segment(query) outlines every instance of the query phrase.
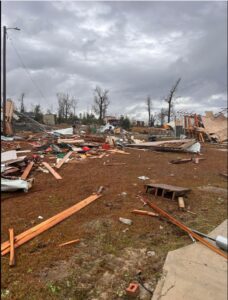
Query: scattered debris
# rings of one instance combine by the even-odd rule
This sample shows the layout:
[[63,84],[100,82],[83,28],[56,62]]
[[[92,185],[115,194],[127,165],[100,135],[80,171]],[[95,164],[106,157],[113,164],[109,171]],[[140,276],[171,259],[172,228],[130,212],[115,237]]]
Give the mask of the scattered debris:
[[60,247],[73,244],[75,243],[79,243],[80,241],[80,239],[76,239],[76,240],[69,241],[64,243],[59,244],[59,248]]
[[139,176],[138,179],[142,180],[146,180],[151,179],[149,177],[145,176]]
[[154,252],[156,251],[147,251],[147,256],[152,257],[153,255],[154,257],[156,253]]
[[[72,215],[73,214],[82,209],[102,196],[95,193],[87,198],[67,209],[41,223],[30,229],[29,229],[15,237],[15,248],[16,248],[37,236],[38,235],[52,227],[61,222]],[[10,243],[11,242],[7,241],[1,244],[1,254],[3,255],[7,254],[10,250]]]
[[130,296],[137,297],[139,293],[139,285],[136,283],[130,283],[128,287],[127,289],[126,287],[126,293]]
[[155,196],[159,196],[167,198],[171,196],[172,201],[173,200],[177,197],[179,196],[183,196],[187,193],[191,191],[189,188],[186,188],[175,186],[163,184],[154,184],[150,183],[152,184],[147,184],[145,185],[146,191],[147,193],[151,192],[155,194]]
[[123,223],[124,224],[128,225],[132,225],[132,220],[120,217],[119,216],[119,221]]
[[228,258],[226,254],[225,253],[221,251],[213,245],[209,243],[209,242],[205,240],[186,226],[170,215],[166,212],[161,209],[156,205],[155,204],[150,202],[147,200],[146,199],[147,204],[153,209],[158,212],[161,216],[167,218],[170,222],[174,224],[189,234],[194,238],[196,239],[209,248],[213,251],[227,259]]
[[28,191],[32,186],[33,178],[32,180],[28,180],[14,179],[9,179],[1,178],[1,191],[6,192],[10,192],[15,191],[21,189],[25,192],[29,192]]

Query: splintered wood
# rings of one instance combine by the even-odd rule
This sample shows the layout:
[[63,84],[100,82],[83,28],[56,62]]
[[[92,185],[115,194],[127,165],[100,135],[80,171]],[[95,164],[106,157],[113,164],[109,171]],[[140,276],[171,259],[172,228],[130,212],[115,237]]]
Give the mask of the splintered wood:
[[[15,237],[14,242],[14,248],[16,248],[23,244],[32,239],[43,232],[59,223],[69,217],[73,214],[82,209],[102,196],[103,195],[94,194],[67,209],[54,216],[43,222],[23,232]],[[10,252],[10,241],[7,241],[1,244],[1,254],[2,256]]]

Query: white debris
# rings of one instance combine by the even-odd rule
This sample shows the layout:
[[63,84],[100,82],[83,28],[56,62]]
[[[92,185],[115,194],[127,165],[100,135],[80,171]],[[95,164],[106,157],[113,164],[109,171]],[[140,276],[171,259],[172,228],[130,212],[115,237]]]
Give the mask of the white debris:
[[38,219],[43,219],[43,217],[42,216],[38,216]]
[[147,251],[147,256],[152,257],[153,255],[154,257],[156,253],[154,252],[156,251]]
[[29,181],[18,179],[14,180],[10,179],[1,178],[1,191],[5,192],[9,192],[18,190],[19,189],[23,189],[25,193],[26,192],[31,188],[33,180],[27,180]]
[[119,221],[127,225],[132,225],[132,220],[128,219],[126,219],[121,217],[120,216]]
[[146,180],[151,179],[149,177],[143,176],[139,176],[138,179],[142,180]]
[[1,153],[1,162],[6,162],[10,160],[14,160],[17,159],[17,154],[16,150],[12,150],[8,151]]

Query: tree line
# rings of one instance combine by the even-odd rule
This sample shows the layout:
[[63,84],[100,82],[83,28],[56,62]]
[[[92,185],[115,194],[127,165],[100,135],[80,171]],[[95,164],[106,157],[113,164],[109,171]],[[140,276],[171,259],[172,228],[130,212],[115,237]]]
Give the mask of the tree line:
[[[78,102],[79,101],[76,97],[71,95],[67,93],[57,93],[57,99],[58,103],[57,112],[57,123],[73,123],[79,121],[83,124],[87,125],[92,124],[97,124],[102,125],[107,114],[107,110],[110,103],[109,96],[109,90],[103,89],[97,85],[93,92],[94,99],[91,113],[83,113],[76,114]],[[162,108],[159,113],[153,113],[153,102],[151,96],[147,96],[146,101],[146,107],[148,114],[148,126],[153,128],[158,121],[162,126],[166,118],[169,123],[173,112],[173,105],[174,95],[180,82],[181,78],[179,78],[171,89],[168,95],[165,100],[168,104],[168,109]],[[41,123],[43,122],[43,113],[40,105],[38,104],[32,106],[32,108],[28,113],[32,113],[35,120]],[[130,119],[126,116],[121,115],[119,120],[120,126],[126,129],[129,129],[131,124]],[[19,99],[19,111],[22,113],[27,113],[24,101],[25,93],[22,93]],[[45,112],[50,114],[53,113],[52,109],[49,109]]]

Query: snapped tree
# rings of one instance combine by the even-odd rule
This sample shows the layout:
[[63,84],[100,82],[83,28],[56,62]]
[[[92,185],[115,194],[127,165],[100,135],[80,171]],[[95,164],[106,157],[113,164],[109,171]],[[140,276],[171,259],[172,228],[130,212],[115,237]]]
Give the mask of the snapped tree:
[[98,86],[97,85],[94,91],[94,102],[93,109],[95,113],[99,116],[99,121],[101,124],[106,114],[108,106],[110,103],[108,97],[108,93],[109,91],[105,89],[106,90],[103,90]]
[[171,89],[168,96],[165,100],[168,104],[168,123],[170,122],[170,118],[171,114],[172,103],[173,97],[177,89],[177,87],[180,82],[181,78],[179,78],[176,82],[174,86]]

